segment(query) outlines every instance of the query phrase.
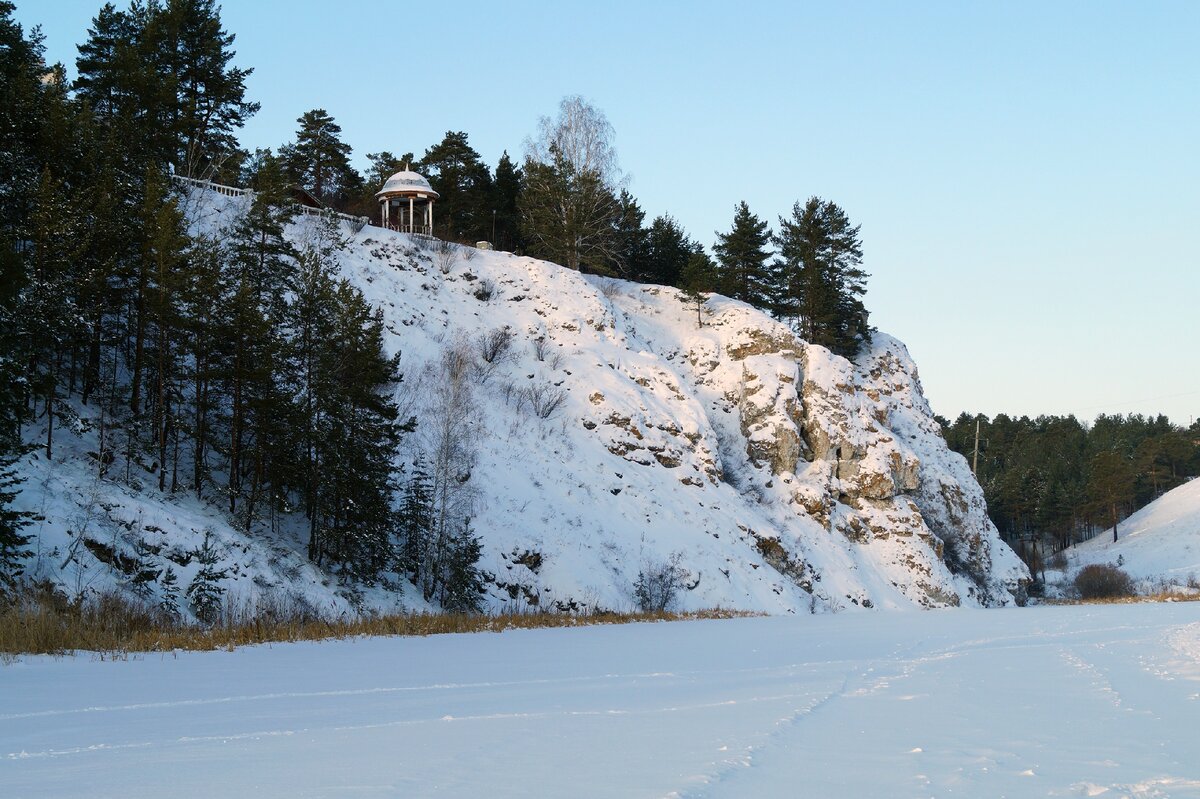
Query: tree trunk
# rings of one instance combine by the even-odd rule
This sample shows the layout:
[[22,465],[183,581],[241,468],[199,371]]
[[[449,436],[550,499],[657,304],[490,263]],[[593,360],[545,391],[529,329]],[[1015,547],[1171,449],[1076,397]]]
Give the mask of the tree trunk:
[[145,276],[139,272],[139,280],[137,293],[136,306],[137,321],[135,331],[135,341],[131,387],[130,406],[132,413],[136,416],[140,414],[141,392],[141,378],[143,367],[145,328],[146,330],[145,313]]
[[97,313],[93,320],[89,342],[87,363],[84,370],[82,394],[82,401],[86,405],[99,380],[101,353],[101,340],[102,314]]
[[54,420],[54,402],[56,390],[56,375],[53,366],[53,360],[51,360],[51,367],[48,382],[48,389],[45,400],[45,404],[47,420],[46,456],[48,460],[52,460],[52,451]]

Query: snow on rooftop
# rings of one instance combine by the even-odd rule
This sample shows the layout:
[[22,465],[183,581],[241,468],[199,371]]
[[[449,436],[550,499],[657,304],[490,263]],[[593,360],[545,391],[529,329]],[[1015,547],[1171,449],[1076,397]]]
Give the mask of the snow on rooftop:
[[427,178],[411,170],[404,170],[394,174],[388,178],[382,188],[375,196],[380,197],[391,194],[417,192],[430,195],[436,199],[440,196],[437,192],[433,190]]

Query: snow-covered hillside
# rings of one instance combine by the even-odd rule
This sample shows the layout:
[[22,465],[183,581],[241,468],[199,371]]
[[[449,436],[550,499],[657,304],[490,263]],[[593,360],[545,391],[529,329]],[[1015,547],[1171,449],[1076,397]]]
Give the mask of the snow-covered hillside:
[[1068,561],[1073,569],[1095,563],[1118,564],[1148,590],[1169,584],[1185,586],[1200,579],[1200,479],[1194,479],[1166,493],[1139,510],[1118,525],[1118,540],[1113,542],[1111,529],[1106,531],[1068,551]]
[[[714,295],[705,305],[702,329],[677,290],[588,276],[532,258],[463,248],[449,262],[427,245],[401,234],[369,226],[354,234],[340,261],[341,273],[383,310],[391,347],[402,354],[401,405],[418,419],[418,430],[407,438],[406,467],[422,444],[427,391],[436,378],[432,367],[449,347],[477,351],[480,338],[507,328],[513,343],[507,355],[475,371],[472,387],[476,407],[469,433],[479,456],[470,481],[479,494],[475,528],[486,546],[481,566],[493,575],[489,607],[629,608],[638,572],[675,563],[681,571],[681,608],[723,606],[777,613],[884,607],[1009,604],[1021,590],[1028,573],[987,519],[983,497],[963,458],[947,450],[922,392],[915,367],[901,342],[880,333],[853,363],[796,338],[789,329],[747,305]],[[300,534],[242,536],[216,509],[185,498],[161,496],[135,475],[128,485],[98,482],[83,455],[91,444],[84,424],[71,456],[51,464],[32,457],[22,503],[42,513],[31,572],[74,591],[130,583],[135,575],[173,564],[184,586],[198,567],[190,556],[208,531],[228,576],[229,596],[251,603],[266,595],[302,598],[316,609],[425,607],[412,591],[339,585],[305,563]],[[187,203],[194,228],[208,232],[232,223],[244,200],[195,191]],[[288,231],[299,242],[312,235],[317,220],[302,217]]]

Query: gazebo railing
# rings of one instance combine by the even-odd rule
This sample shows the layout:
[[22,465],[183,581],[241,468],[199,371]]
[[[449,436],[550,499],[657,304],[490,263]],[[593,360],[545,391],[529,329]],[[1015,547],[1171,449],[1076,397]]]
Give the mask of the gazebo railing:
[[429,225],[419,224],[404,224],[390,222],[383,226],[393,231],[417,235],[431,236],[432,232]]

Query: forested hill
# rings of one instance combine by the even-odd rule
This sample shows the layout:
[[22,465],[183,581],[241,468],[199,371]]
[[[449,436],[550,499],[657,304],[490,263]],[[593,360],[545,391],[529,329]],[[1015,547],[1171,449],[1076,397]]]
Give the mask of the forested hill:
[[[235,134],[257,108],[214,0],[183,0],[100,7],[78,51],[75,80],[44,60],[41,39],[13,22],[13,4],[0,2],[0,478],[0,594],[41,582],[73,601],[120,590],[179,618],[213,621],[232,611],[324,615],[382,608],[461,610],[731,607],[786,612],[882,607],[1006,604],[1020,597],[1028,574],[997,534],[965,462],[946,448],[903,345],[868,326],[860,229],[836,203],[816,197],[795,203],[774,232],[742,202],[709,253],[665,213],[650,224],[623,182],[605,115],[580,97],[564,97],[557,119],[542,119],[519,168],[505,154],[493,174],[457,131],[418,159],[439,194],[435,227],[416,238],[332,215],[300,216],[295,197],[359,215],[375,210],[372,191],[408,157],[371,153],[372,177],[353,170],[337,123],[321,108],[302,113],[294,142],[250,153]],[[488,237],[523,256],[461,246]]]
[[1126,516],[1200,473],[1200,421],[1189,428],[1173,425],[1165,416],[1101,415],[1088,424],[1072,416],[1011,417],[1002,413],[992,418],[962,413],[953,423],[941,419],[949,447],[969,458],[974,458],[977,422],[979,431],[978,478],[984,490],[991,519],[1009,541],[1044,542],[1046,547],[1027,548],[1031,557],[1067,547],[1114,526]]
[[[801,340],[785,326],[746,305],[713,294],[698,306],[676,289],[591,277],[547,262],[420,239],[369,226],[357,231],[314,216],[282,222],[278,238],[246,231],[279,213],[244,199],[193,190],[179,200],[188,231],[214,271],[189,275],[190,290],[223,290],[221,303],[199,300],[165,312],[146,345],[148,366],[167,386],[150,392],[150,408],[169,401],[179,424],[143,443],[128,425],[108,426],[104,401],[68,393],[61,401],[74,420],[55,431],[53,460],[42,447],[18,463],[26,479],[16,506],[37,514],[26,572],[73,592],[117,587],[201,616],[226,603],[297,602],[323,612],[369,608],[480,607],[621,608],[668,600],[687,608],[723,606],[776,612],[1011,602],[1027,574],[992,526],[964,459],[946,450],[903,345],[880,333],[853,362]],[[226,306],[237,347],[191,335],[171,350],[178,326],[196,323]],[[391,490],[399,513],[390,517],[381,505]],[[285,265],[291,289],[271,290]],[[43,419],[35,436],[51,435]]]

